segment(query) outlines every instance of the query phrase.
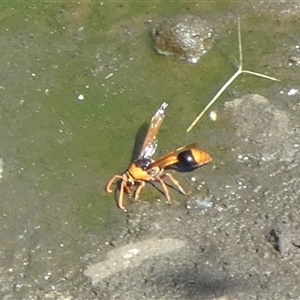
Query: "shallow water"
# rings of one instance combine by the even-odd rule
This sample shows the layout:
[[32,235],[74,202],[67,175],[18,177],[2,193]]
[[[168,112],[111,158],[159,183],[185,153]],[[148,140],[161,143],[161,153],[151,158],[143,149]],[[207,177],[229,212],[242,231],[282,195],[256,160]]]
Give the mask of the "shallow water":
[[[167,115],[160,133],[158,155],[193,141],[198,141],[202,149],[217,156],[220,147],[211,135],[216,126],[206,116],[189,135],[184,132],[196,116],[222,85],[236,70],[236,62],[238,58],[236,17],[227,17],[225,13],[235,11],[234,2],[214,3],[202,5],[191,2],[187,4],[131,3],[97,3],[85,1],[81,3],[50,2],[46,5],[34,2],[1,4],[0,22],[1,34],[0,64],[2,72],[0,85],[1,103],[0,111],[1,149],[0,157],[4,162],[1,183],[1,233],[1,280],[14,283],[10,291],[7,284],[1,292],[7,294],[16,291],[24,295],[34,287],[45,287],[63,277],[76,272],[80,265],[80,256],[93,248],[101,239],[105,239],[106,230],[116,222],[122,222],[122,216],[117,209],[112,195],[105,193],[104,188],[106,182],[115,174],[124,171],[129,163],[136,133],[144,122],[148,122],[161,103],[165,101],[169,103]],[[173,57],[159,56],[153,48],[150,32],[153,22],[164,17],[187,12],[208,17],[224,14],[224,22],[217,23],[221,30],[213,47],[196,65],[187,64]],[[274,23],[272,16],[264,19],[265,25],[263,29],[257,27],[261,17],[249,13],[242,18],[242,33],[244,50],[245,68],[277,77],[285,76],[285,70],[279,71],[278,62],[268,61],[268,53],[272,53],[280,34],[271,30]],[[254,92],[267,95],[274,86],[274,82],[243,74],[220,99],[217,107],[232,93]]]

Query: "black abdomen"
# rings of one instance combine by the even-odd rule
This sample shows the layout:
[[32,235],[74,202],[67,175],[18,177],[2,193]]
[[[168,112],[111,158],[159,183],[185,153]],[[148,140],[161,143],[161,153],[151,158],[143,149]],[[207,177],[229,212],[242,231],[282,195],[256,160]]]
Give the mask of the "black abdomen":
[[186,167],[196,167],[198,165],[194,158],[193,154],[191,150],[187,150],[180,152],[178,155],[178,162],[182,165]]

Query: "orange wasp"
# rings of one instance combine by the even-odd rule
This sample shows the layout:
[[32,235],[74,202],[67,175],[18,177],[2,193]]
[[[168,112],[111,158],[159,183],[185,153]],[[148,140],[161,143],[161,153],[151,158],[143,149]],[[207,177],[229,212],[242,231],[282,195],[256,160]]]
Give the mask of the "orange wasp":
[[133,199],[138,200],[141,191],[145,185],[146,182],[159,182],[162,186],[166,197],[169,203],[171,203],[170,195],[167,185],[163,179],[166,175],[182,194],[187,195],[187,194],[176,179],[169,173],[165,172],[165,169],[172,168],[181,171],[190,171],[211,161],[212,159],[210,155],[196,148],[196,142],[177,149],[155,160],[152,159],[157,147],[157,140],[156,136],[165,116],[165,111],[168,105],[167,103],[163,103],[152,118],[142,147],[137,158],[131,162],[130,166],[123,174],[113,176],[106,186],[106,191],[110,193],[112,192],[111,187],[115,180],[120,179],[118,206],[120,209],[125,210],[123,196],[124,198],[124,191],[130,195],[132,185],[138,185]]

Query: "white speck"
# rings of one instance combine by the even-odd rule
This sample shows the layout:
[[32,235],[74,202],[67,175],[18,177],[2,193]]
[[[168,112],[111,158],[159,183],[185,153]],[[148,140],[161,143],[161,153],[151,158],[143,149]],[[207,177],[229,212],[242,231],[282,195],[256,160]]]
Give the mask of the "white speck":
[[136,248],[132,249],[131,249],[122,255],[125,259],[128,259],[133,257],[133,256],[138,254],[139,252],[140,251]]
[[188,58],[188,62],[193,63],[197,63],[199,59],[200,58],[194,57],[190,57],[192,58]]
[[4,165],[3,159],[0,159],[0,178],[2,178],[3,169],[3,165]]
[[44,276],[45,281],[46,280],[50,280],[49,279],[52,274],[51,272],[47,272]]
[[189,179],[193,182],[195,182],[196,181],[196,177],[192,177]]
[[212,111],[209,113],[209,117],[212,121],[216,121],[217,119],[217,115],[216,111]]
[[37,75],[34,73],[31,74],[33,78],[34,77]]
[[244,162],[249,161],[249,157],[247,156],[241,155],[241,154],[237,156],[237,161],[240,162]]
[[84,96],[81,94],[77,96],[77,99],[81,101],[84,100]]
[[299,90],[297,89],[290,89],[287,94],[290,96],[292,96],[298,94],[299,94]]
[[113,73],[109,73],[105,78],[106,79],[108,79],[114,75]]
[[207,200],[208,199],[200,200],[196,199],[195,202],[198,209],[203,210],[210,208],[214,205],[213,204],[212,202]]

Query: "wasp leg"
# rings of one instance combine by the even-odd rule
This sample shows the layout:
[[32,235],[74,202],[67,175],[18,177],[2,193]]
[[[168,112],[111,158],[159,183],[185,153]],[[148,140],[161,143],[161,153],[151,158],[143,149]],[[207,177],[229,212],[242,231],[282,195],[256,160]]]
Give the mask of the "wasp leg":
[[135,195],[134,200],[137,201],[139,197],[140,191],[141,193],[142,187],[143,189],[145,185],[145,181],[141,181],[135,192]]
[[111,186],[116,179],[123,179],[121,180],[125,179],[120,175],[115,175],[108,183],[106,186],[106,192],[111,193],[112,191]]
[[187,195],[188,195],[184,190],[179,183],[172,175],[173,174],[167,173],[164,174],[167,176],[168,176],[175,186],[179,189],[182,194]]
[[124,186],[124,188],[127,194],[130,194],[131,192],[131,190],[129,186],[125,183]]
[[167,198],[169,204],[170,202],[171,204],[170,194],[169,196],[169,191],[166,184],[165,183],[161,178],[157,177],[156,180],[160,182],[164,190],[166,198]]
[[118,207],[123,210],[126,211],[126,209],[124,205],[124,190],[126,186],[126,183],[123,179],[120,186],[120,192],[118,202]]

